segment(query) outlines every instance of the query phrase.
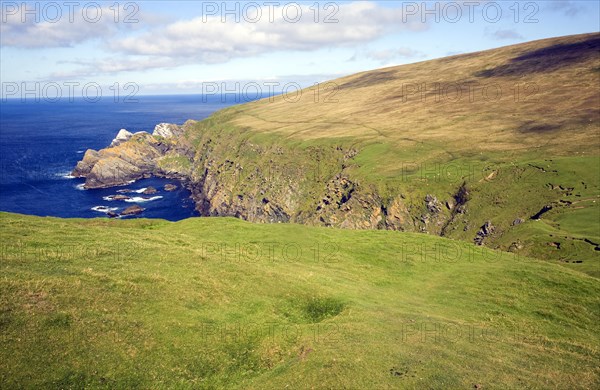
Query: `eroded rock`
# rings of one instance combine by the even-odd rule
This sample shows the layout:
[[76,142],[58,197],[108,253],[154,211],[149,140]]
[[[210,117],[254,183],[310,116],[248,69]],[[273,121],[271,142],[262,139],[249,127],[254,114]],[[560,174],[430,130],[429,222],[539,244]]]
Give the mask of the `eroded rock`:
[[158,192],[157,189],[151,186],[149,186],[141,193],[147,195],[156,194]]
[[486,221],[485,223],[480,229],[477,233],[476,237],[475,237],[474,241],[476,245],[483,245],[483,242],[485,238],[493,234],[496,229],[494,225],[490,221]]
[[138,215],[145,211],[145,209],[138,205],[134,205],[125,209],[121,214],[121,215],[126,216],[134,215]]

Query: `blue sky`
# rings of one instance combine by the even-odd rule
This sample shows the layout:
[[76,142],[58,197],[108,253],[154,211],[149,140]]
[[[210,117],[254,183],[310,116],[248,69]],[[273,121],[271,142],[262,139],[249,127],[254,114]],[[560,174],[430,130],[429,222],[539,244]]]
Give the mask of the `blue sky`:
[[138,94],[200,93],[208,82],[296,82],[304,86],[360,71],[421,61],[456,54],[488,49],[543,38],[599,31],[600,11],[597,1],[441,1],[437,2],[409,1],[276,1],[209,2],[193,1],[84,1],[26,2],[1,0],[0,77],[3,85],[2,94],[6,95],[6,85],[57,83],[63,87],[69,83],[97,83],[103,86],[132,83],[140,87]]

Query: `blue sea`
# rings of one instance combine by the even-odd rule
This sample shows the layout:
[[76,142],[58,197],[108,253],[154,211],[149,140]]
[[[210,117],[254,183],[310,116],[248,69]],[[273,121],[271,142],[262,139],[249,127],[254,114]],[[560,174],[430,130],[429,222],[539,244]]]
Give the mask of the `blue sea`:
[[[189,119],[200,120],[219,110],[236,102],[222,102],[220,96],[180,95],[176,96],[139,96],[137,102],[117,103],[110,97],[96,102],[90,102],[82,99],[71,101],[65,99],[57,102],[13,99],[0,102],[0,211],[4,211],[42,216],[93,218],[106,217],[107,210],[120,211],[134,204],[138,204],[146,210],[138,217],[161,218],[174,221],[198,215],[190,198],[191,193],[175,181],[157,178],[143,179],[124,187],[93,190],[82,190],[83,179],[70,178],[69,174],[88,148],[98,150],[108,146],[121,128],[134,132],[145,131],[152,132],[156,124],[164,122],[182,124]],[[152,195],[125,194],[132,197],[133,202],[105,200],[108,196],[115,195],[118,189],[140,190],[149,186],[155,187],[160,192]],[[163,186],[168,183],[176,184],[179,188],[173,192],[164,191]]]

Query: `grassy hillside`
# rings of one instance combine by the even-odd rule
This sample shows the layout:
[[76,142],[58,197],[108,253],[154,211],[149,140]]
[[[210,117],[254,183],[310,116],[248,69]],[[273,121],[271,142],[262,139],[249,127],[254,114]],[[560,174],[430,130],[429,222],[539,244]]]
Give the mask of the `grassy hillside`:
[[[157,220],[65,220],[0,213],[1,256],[0,299],[0,388],[412,388],[597,388],[600,384],[598,341],[600,286],[596,278],[562,266],[429,235],[375,230],[364,231],[311,227],[294,224],[254,224],[231,218],[197,218],[174,223]],[[579,226],[580,222],[564,220],[564,224]]]
[[[356,229],[382,229],[429,233],[481,245],[547,260],[600,277],[600,89],[600,33],[542,40],[476,53],[360,73],[291,94],[232,107],[190,126],[158,164],[161,170],[190,179],[197,206],[202,215],[233,216],[255,222],[288,222]],[[480,236],[485,224],[491,227],[485,236]]]
[[392,175],[397,173],[399,159],[417,162],[450,160],[462,156],[477,159],[482,152],[495,157],[520,155],[528,150],[543,158],[545,154],[578,154],[596,152],[600,94],[597,88],[600,74],[600,33],[541,40],[490,50],[360,73],[325,83],[318,88],[312,87],[298,95],[294,93],[231,108],[235,115],[231,121],[241,127],[298,139],[347,138],[387,144],[389,148],[378,156],[378,173]]
[[[300,98],[281,96],[223,110],[200,122],[187,121],[176,137],[137,136],[103,153],[139,172],[184,179],[202,215],[236,218],[197,218],[174,223],[158,220],[65,220],[0,213],[0,388],[435,388],[600,388],[599,352],[600,312],[600,89],[600,33],[546,40],[358,74],[302,91]],[[87,179],[130,179],[95,152],[89,152]],[[154,155],[129,153],[149,148]]]

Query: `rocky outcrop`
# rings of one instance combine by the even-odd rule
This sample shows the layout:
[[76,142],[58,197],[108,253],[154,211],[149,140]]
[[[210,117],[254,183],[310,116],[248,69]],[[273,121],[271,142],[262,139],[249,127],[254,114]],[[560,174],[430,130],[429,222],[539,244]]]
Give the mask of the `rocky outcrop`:
[[435,214],[439,213],[442,209],[442,206],[436,196],[429,194],[427,194],[425,198],[426,205],[427,209],[431,214]]
[[98,152],[90,149],[85,154],[83,160],[79,162],[71,174],[76,177],[87,178],[83,188],[89,189],[98,188],[104,188],[123,185],[142,178],[151,176],[156,170],[158,158],[164,154],[159,141],[145,131],[130,135],[126,141],[113,142],[109,147]]
[[358,183],[353,181],[347,176],[343,174],[338,174],[326,183],[325,190],[322,197],[316,207],[313,219],[313,223],[349,229],[378,229],[384,220],[384,213],[381,206],[381,200],[375,192],[368,188],[364,188]]
[[525,222],[523,219],[519,218],[518,218],[514,220],[513,221],[511,225],[513,226],[516,226],[521,224]]
[[145,191],[142,191],[142,194],[148,195],[155,194],[158,192],[157,189],[151,186],[148,187],[143,190]]
[[120,195],[113,195],[109,196],[106,198],[107,200],[116,201],[123,201],[132,199],[128,196],[118,194]]
[[133,134],[125,129],[121,129],[117,135],[113,140],[110,145],[111,147],[119,145],[119,144],[128,140],[133,136]]
[[125,216],[137,215],[142,213],[146,210],[145,209],[138,205],[134,205],[125,209],[120,215]]
[[483,245],[484,239],[490,236],[494,233],[496,229],[494,225],[490,221],[486,221],[485,223],[480,229],[477,233],[476,237],[474,239],[474,243],[477,245]]
[[72,176],[77,177],[86,177],[91,171],[93,167],[98,161],[100,159],[100,155],[97,151],[90,149],[85,152],[83,159],[77,163],[76,167],[71,173]]
[[128,183],[128,182],[142,178],[146,174],[139,167],[115,156],[109,156],[99,160],[93,167],[87,177],[84,188],[105,188]]
[[183,133],[183,129],[179,125],[164,123],[156,125],[154,130],[152,134],[153,136],[157,136],[165,138],[170,138],[179,136]]
[[397,195],[391,202],[387,208],[383,208],[387,219],[385,220],[387,229],[391,230],[410,231],[416,230],[415,229],[414,223],[408,207],[405,202],[405,199],[403,195]]

